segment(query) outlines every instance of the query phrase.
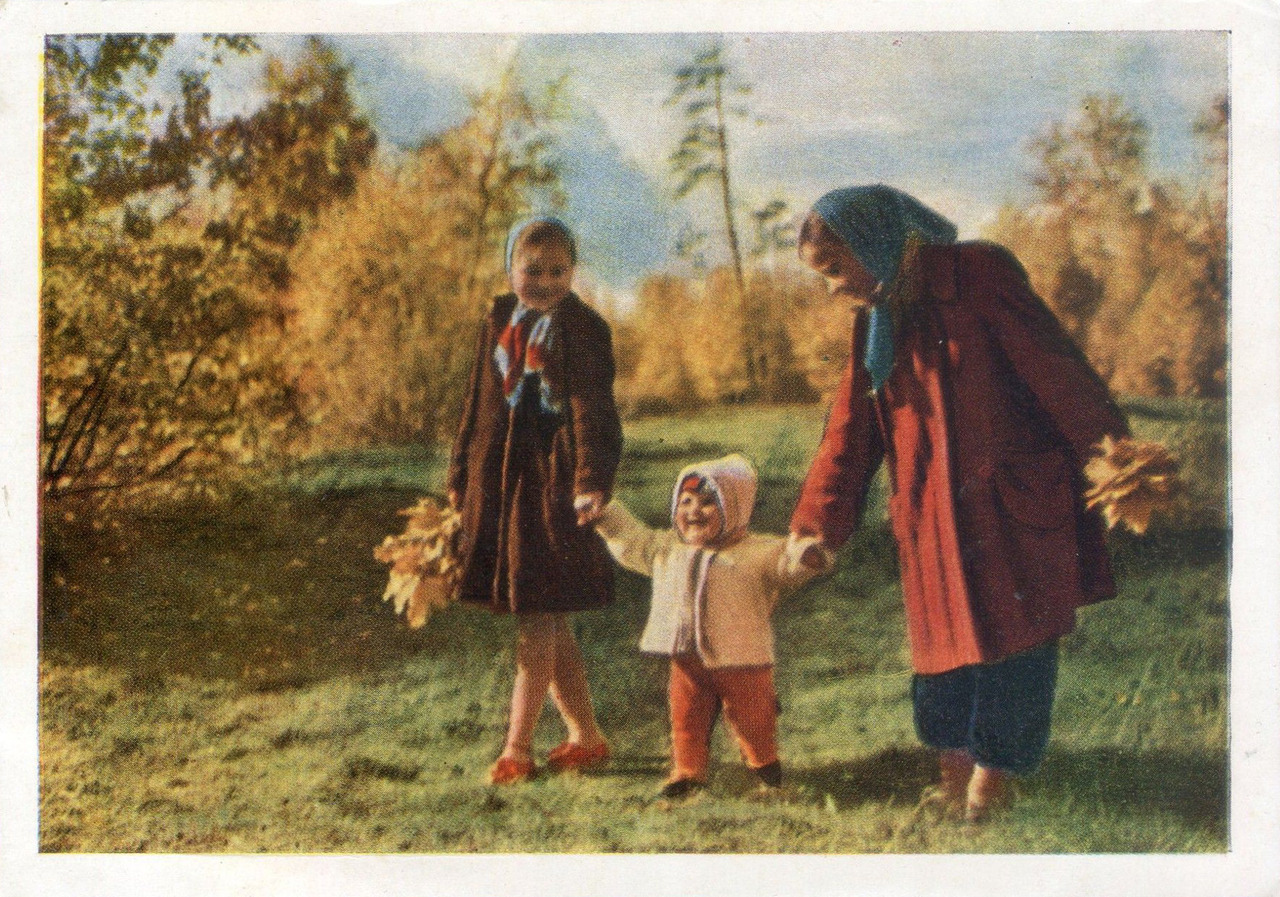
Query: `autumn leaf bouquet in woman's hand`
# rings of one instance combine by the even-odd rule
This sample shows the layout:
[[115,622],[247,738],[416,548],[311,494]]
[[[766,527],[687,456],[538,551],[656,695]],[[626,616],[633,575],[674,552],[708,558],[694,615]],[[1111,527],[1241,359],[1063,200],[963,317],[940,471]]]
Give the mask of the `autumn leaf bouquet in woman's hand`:
[[396,614],[403,617],[410,628],[420,628],[434,611],[441,609],[456,600],[459,568],[456,556],[456,539],[460,529],[460,517],[457,511],[430,498],[422,498],[415,506],[397,512],[409,519],[402,535],[389,535],[374,551],[374,556],[379,562],[391,565],[389,580],[383,595],[383,601],[392,601]]
[[1153,513],[1169,513],[1181,486],[1177,460],[1159,443],[1135,440],[1126,436],[1114,441],[1109,435],[1096,448],[1096,456],[1088,461],[1084,471],[1091,485],[1085,495],[1086,507],[1100,509],[1109,528],[1114,528],[1119,524],[1141,536],[1148,529]]

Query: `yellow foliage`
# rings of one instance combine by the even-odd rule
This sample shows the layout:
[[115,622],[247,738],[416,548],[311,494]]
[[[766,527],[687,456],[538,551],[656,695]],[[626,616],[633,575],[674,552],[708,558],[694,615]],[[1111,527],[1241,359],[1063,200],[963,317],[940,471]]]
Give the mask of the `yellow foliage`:
[[461,522],[457,512],[429,498],[422,498],[415,506],[398,512],[408,518],[405,532],[399,535],[389,535],[373,551],[375,559],[391,567],[388,583],[382,600],[392,602],[396,614],[402,616],[411,628],[421,628],[433,612],[445,608],[456,599],[459,569],[456,551]]
[[[635,359],[630,370],[621,364],[620,393],[628,407],[641,410],[681,409],[720,402],[755,401],[778,402],[813,402],[824,389],[815,382],[830,378],[829,368],[834,368],[836,380],[848,353],[848,309],[816,308],[812,298],[826,293],[815,289],[816,279],[791,271],[751,271],[746,296],[740,298],[732,268],[715,269],[698,281],[670,275],[655,275],[642,282],[635,312],[623,331],[626,335],[626,357]],[[839,350],[821,343],[825,340],[839,344]]]
[[1133,394],[1221,397],[1226,387],[1226,304],[1225,100],[1198,127],[1210,143],[1209,162],[1216,177],[1190,191],[1180,184],[1153,179],[1146,170],[1146,126],[1115,97],[1090,97],[1069,124],[1056,123],[1032,143],[1039,167],[1034,179],[1041,201],[1026,208],[1004,207],[986,236],[1012,249],[1026,267],[1031,282],[1114,391]]
[[1176,494],[1181,488],[1178,476],[1179,465],[1163,446],[1152,442],[1143,442],[1127,438],[1115,440],[1107,436],[1098,447],[1096,456],[1087,462],[1084,472],[1092,485],[1085,495],[1087,508],[1100,508],[1109,528],[1121,524],[1138,535],[1145,534],[1154,513],[1170,511]]
[[493,296],[506,289],[503,242],[508,225],[527,209],[527,194],[534,188],[554,189],[556,173],[543,159],[546,149],[536,129],[541,115],[508,72],[495,88],[476,99],[471,118],[399,163],[387,163],[363,176],[351,200],[326,214],[298,250],[298,276],[290,298],[297,345],[294,360],[303,401],[316,427],[314,448],[330,449],[362,444],[410,444],[448,440],[459,410],[481,320]]

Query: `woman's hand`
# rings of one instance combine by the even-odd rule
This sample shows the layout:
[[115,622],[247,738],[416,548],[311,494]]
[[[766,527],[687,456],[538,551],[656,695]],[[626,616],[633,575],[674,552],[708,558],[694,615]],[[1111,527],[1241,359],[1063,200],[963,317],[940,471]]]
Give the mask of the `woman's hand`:
[[449,506],[455,511],[460,510],[459,505],[460,500],[457,491],[453,489],[449,489],[447,493],[447,498]]
[[578,526],[586,526],[594,523],[601,517],[605,503],[604,494],[600,492],[592,492],[579,495],[575,498],[574,507],[577,517]]
[[802,567],[814,573],[823,573],[833,566],[833,558],[830,551],[823,545],[820,538],[812,536],[804,536],[793,532],[789,536],[784,553],[787,573],[795,573]]

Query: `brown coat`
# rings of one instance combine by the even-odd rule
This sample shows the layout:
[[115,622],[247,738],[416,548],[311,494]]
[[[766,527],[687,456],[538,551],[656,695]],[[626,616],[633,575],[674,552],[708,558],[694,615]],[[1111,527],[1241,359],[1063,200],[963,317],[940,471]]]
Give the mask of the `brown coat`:
[[622,444],[621,426],[613,395],[614,365],[609,328],[602,318],[571,293],[553,308],[543,374],[562,412],[554,416],[539,410],[538,388],[525,388],[516,409],[508,405],[494,358],[494,347],[517,302],[511,294],[496,298],[480,336],[459,430],[453,449],[447,483],[458,496],[461,516],[462,600],[483,604],[498,612],[573,611],[603,606],[612,600],[613,566],[603,541],[590,526],[578,527],[573,506],[574,496],[591,492],[611,493]]
[[1103,383],[1029,285],[1024,271],[1008,251],[990,244],[972,243],[923,248],[918,295],[904,313],[896,335],[894,370],[877,395],[863,366],[865,315],[856,324],[851,358],[792,520],[793,531],[822,536],[831,548],[843,543],[858,523],[871,477],[883,457],[887,460],[891,486],[890,517],[898,545],[913,665],[918,673],[939,673],[965,665],[995,661],[1072,631],[1077,607],[1115,595],[1100,519],[1082,508],[1083,464],[1103,435],[1127,435],[1127,424]]

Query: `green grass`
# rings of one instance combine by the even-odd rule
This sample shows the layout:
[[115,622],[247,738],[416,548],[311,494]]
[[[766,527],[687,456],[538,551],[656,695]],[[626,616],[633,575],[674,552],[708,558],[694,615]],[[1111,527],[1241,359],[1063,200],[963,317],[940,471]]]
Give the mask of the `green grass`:
[[[50,532],[63,552],[45,597],[54,608],[41,631],[41,844],[45,851],[256,852],[1203,852],[1227,849],[1227,531],[1202,521],[1222,518],[1222,461],[1191,470],[1206,507],[1153,537],[1113,539],[1122,596],[1081,613],[1081,628],[1064,642],[1054,739],[1041,772],[1023,783],[1019,803],[1007,816],[976,832],[918,818],[912,808],[934,770],[911,729],[909,678],[895,558],[878,486],[863,530],[842,553],[836,573],[783,602],[777,614],[781,745],[790,783],[780,796],[762,798],[722,732],[709,794],[673,808],[653,799],[668,756],[664,663],[634,648],[646,607],[646,580],[622,573],[612,608],[575,617],[603,726],[615,747],[615,761],[600,773],[543,778],[522,787],[491,789],[482,778],[501,744],[513,667],[511,620],[454,607],[414,633],[399,626],[379,599],[384,579],[370,548],[400,523],[393,511],[439,485],[440,460],[429,453],[385,452],[313,461],[232,508],[137,515],[110,547],[87,550],[66,526]],[[781,532],[821,427],[820,410],[780,408],[631,421],[618,493],[644,516],[661,522],[674,473],[689,461],[742,449],[763,471],[758,527]],[[1210,459],[1226,435],[1219,406],[1169,403],[1128,407],[1140,435],[1159,436]],[[535,746],[543,752],[563,736],[550,709]]]

